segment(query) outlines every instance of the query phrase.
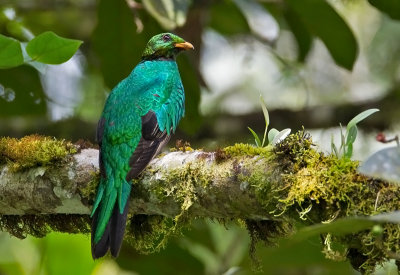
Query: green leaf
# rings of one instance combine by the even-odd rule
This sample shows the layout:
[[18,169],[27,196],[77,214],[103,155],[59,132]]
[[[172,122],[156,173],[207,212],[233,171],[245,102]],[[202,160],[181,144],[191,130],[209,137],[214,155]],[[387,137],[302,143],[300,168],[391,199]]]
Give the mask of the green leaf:
[[348,130],[347,135],[346,141],[346,145],[351,144],[353,144],[355,141],[357,136],[358,130],[356,125],[353,126]]
[[347,24],[335,10],[327,1],[315,0],[286,0],[286,2],[293,10],[304,24],[309,32],[322,40],[333,58],[338,65],[350,70],[352,69],[356,59],[358,51],[358,45],[353,33]]
[[175,29],[176,27],[180,27],[184,25],[186,21],[187,13],[189,7],[192,1],[190,0],[143,0],[142,2],[145,8],[148,12],[150,14],[157,20],[164,29],[171,30]]
[[265,142],[267,133],[270,120],[269,119],[269,114],[266,105],[262,96],[260,94],[260,101],[262,108],[263,113],[265,122],[265,128],[264,132],[263,139],[261,146],[263,147]]
[[0,34],[0,68],[7,68],[19,66],[19,65],[23,64],[23,57],[20,42],[14,39]]
[[339,152],[334,142],[334,139],[332,134],[331,139],[331,152],[335,154],[337,158],[338,156],[339,158]]
[[386,223],[400,224],[400,211],[394,211],[389,213],[379,214],[374,216],[360,217],[351,217],[341,218],[329,223],[323,223],[305,227],[301,229],[291,238],[290,237],[290,242],[295,242],[302,241],[315,236],[325,233],[330,233],[336,236],[342,236],[347,234],[356,233],[360,231],[372,228],[375,224]]
[[276,135],[275,136],[271,143],[273,145],[275,145],[281,142],[282,141],[290,134],[291,130],[290,128],[287,128],[281,131]]
[[347,144],[345,147],[345,150],[344,157],[349,158],[353,157],[352,156],[353,150],[353,143],[349,143],[351,144]]
[[356,125],[355,125],[349,129],[346,134],[345,152],[344,156],[348,158],[350,158],[352,157],[353,149],[353,144],[355,141],[357,136],[358,130]]
[[400,1],[398,0],[368,0],[369,3],[376,8],[390,16],[393,19],[400,20]]
[[255,139],[255,142],[258,148],[259,147],[261,146],[261,142],[257,134],[249,127],[247,127],[252,134]]
[[273,128],[269,131],[268,136],[268,143],[271,144],[275,137],[279,132],[277,129]]
[[358,232],[372,227],[376,222],[372,220],[367,217],[354,217],[350,218],[345,218],[339,219],[330,223],[323,224],[323,223],[305,227],[301,229],[295,234],[291,240],[296,242],[305,240],[312,237],[325,233],[330,233],[334,235],[339,236]]
[[347,130],[349,133],[350,128],[354,127],[355,126],[360,122],[366,118],[374,113],[379,111],[379,109],[369,109],[365,111],[364,111],[356,116],[351,120],[350,121],[347,125]]
[[341,144],[339,150],[340,151],[345,150],[345,135],[343,133],[343,128],[341,123],[339,124],[340,126],[340,132]]
[[374,216],[369,217],[369,219],[380,223],[389,223],[400,224],[400,212],[398,209],[397,211],[393,211],[388,213],[379,214]]
[[43,74],[45,73],[48,66],[47,64],[42,63],[35,61],[31,61],[31,59],[29,55],[27,54],[26,49],[28,42],[22,42],[20,43],[24,60],[25,64],[33,67],[41,73]]
[[33,60],[48,64],[60,64],[65,62],[69,60],[75,53],[78,49],[82,42],[83,41],[78,40],[63,38],[59,36],[52,32],[48,31],[41,34],[37,36],[33,39],[29,41],[26,47],[26,50],[28,54]]
[[311,48],[312,42],[312,38],[313,38],[311,34],[301,19],[293,10],[290,6],[286,5],[286,7],[284,10],[283,15],[296,40],[298,48],[298,55],[297,59],[301,62],[305,62],[304,61]]
[[270,120],[269,118],[269,114],[264,100],[262,96],[260,94],[260,101],[264,117],[266,126],[264,127],[268,128]]

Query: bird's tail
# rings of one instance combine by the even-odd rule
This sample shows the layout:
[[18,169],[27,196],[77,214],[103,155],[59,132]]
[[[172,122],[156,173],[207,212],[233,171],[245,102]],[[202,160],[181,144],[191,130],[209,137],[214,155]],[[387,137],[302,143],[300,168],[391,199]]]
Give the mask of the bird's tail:
[[[92,221],[91,244],[92,254],[93,260],[104,256],[110,248],[111,255],[114,257],[118,256],[123,239],[125,229],[128,210],[128,200],[126,199],[122,204],[118,203],[117,197],[121,194],[115,190],[114,192],[105,192],[106,183],[106,179],[102,178],[99,187],[97,196],[92,213]],[[123,197],[129,198],[130,184],[126,182],[122,185],[127,185],[124,191],[129,193]],[[120,208],[123,204],[123,210],[121,213]]]

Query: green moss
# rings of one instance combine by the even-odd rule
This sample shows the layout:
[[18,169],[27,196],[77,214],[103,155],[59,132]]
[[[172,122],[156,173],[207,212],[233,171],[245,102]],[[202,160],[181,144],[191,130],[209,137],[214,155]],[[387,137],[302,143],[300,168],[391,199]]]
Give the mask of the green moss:
[[61,140],[57,140],[53,138],[36,135],[31,135],[18,139],[6,137],[0,138],[0,163],[7,163],[13,171],[21,170],[37,166],[45,166],[65,158],[66,156],[77,152],[76,147],[71,143]]
[[223,149],[225,153],[233,157],[236,156],[255,156],[268,157],[272,155],[272,146],[260,147],[256,147],[250,144],[236,143],[238,144],[232,145],[234,146],[229,146]]
[[[257,197],[263,202],[269,202],[271,195],[277,199],[275,213],[281,217],[305,224],[313,224],[323,222],[328,222],[340,217],[353,216],[368,216],[400,209],[400,201],[396,198],[400,197],[400,191],[398,187],[378,180],[374,180],[361,175],[357,171],[359,163],[346,158],[339,159],[335,156],[331,155],[326,156],[312,149],[312,140],[304,133],[300,132],[290,136],[274,149],[283,181],[271,187],[271,183],[263,183],[262,178],[255,180],[260,182],[256,191]],[[345,254],[355,268],[363,272],[369,273],[373,271],[376,265],[385,262],[394,253],[400,253],[400,245],[398,241],[400,237],[400,225],[386,224],[382,226],[382,234],[378,235],[373,231],[368,230],[341,237],[326,235],[325,238],[329,238],[329,242],[325,242],[324,253],[331,258],[340,258]],[[335,245],[346,249],[335,250]]]
[[171,228],[173,228],[173,224],[172,219],[167,218],[159,215],[133,215],[129,220],[127,227],[128,234],[126,236],[127,241],[138,251],[141,253],[146,254],[157,252],[165,246],[168,240],[172,233]]
[[[203,160],[199,159],[194,163],[190,163],[182,167],[168,171],[167,179],[157,184],[153,184],[151,187],[151,193],[156,195],[159,200],[163,201],[168,198],[172,198],[181,205],[182,211],[186,211],[193,203],[197,199],[196,196],[197,190],[206,188],[213,179],[213,175],[209,171],[213,169],[204,169],[205,164]],[[167,186],[164,184],[167,183]]]
[[0,215],[0,231],[8,232],[10,234],[18,238],[23,239],[28,235],[31,235],[37,237],[43,237],[52,231],[78,234],[77,233],[90,233],[90,219],[88,215],[79,215],[55,214],[53,215]]
[[[165,245],[170,237],[175,235],[180,234],[181,230],[189,224],[192,217],[188,216],[188,211],[193,204],[198,200],[198,194],[209,185],[212,179],[212,175],[206,172],[211,170],[204,168],[205,162],[200,158],[194,163],[189,163],[176,169],[169,170],[167,178],[159,181],[153,182],[149,185],[150,190],[141,190],[141,184],[133,184],[133,194],[143,199],[143,194],[154,194],[158,200],[162,202],[168,199],[173,199],[180,207],[181,212],[173,218],[169,218],[156,215],[135,215],[130,222],[130,231],[132,236],[127,237],[139,252],[146,253],[151,253],[157,251]],[[146,170],[144,173],[151,173],[155,171]]]
[[78,186],[79,193],[81,197],[84,204],[87,205],[92,205],[94,201],[97,191],[97,187],[99,183],[100,179],[100,172],[93,172],[91,176],[91,179],[86,185],[82,186]]

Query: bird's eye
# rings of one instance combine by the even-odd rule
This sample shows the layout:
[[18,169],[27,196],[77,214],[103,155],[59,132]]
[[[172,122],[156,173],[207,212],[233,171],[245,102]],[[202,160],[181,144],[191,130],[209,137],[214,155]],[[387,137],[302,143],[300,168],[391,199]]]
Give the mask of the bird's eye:
[[170,41],[171,40],[171,36],[168,34],[166,34],[162,36],[163,41],[166,42]]

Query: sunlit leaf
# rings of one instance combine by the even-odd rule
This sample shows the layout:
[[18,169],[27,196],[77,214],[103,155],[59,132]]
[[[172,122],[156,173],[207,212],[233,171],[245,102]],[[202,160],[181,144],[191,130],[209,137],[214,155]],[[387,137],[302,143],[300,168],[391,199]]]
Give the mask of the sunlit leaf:
[[400,20],[400,1],[398,0],[368,0],[369,3],[381,11],[387,14],[392,18],[395,19]]
[[355,126],[360,122],[366,118],[374,113],[379,111],[379,109],[369,109],[365,111],[364,111],[356,116],[351,120],[350,121],[347,125],[347,131],[348,131],[353,127]]
[[266,128],[268,128],[270,120],[269,118],[269,114],[264,100],[262,96],[260,94],[260,101],[264,117],[265,123]]
[[164,29],[171,30],[184,25],[186,21],[187,13],[189,7],[192,2],[191,0],[143,0],[142,2],[147,11],[159,22]]
[[19,66],[19,65],[23,64],[23,57],[20,42],[14,39],[0,34],[0,68],[7,68]]
[[264,145],[266,138],[267,133],[270,120],[269,118],[269,114],[265,103],[263,98],[260,94],[260,101],[262,108],[263,113],[265,122],[265,128],[264,132],[263,139],[261,146],[265,146]]
[[352,69],[356,59],[358,51],[358,45],[353,33],[347,24],[335,10],[327,1],[315,0],[286,0],[285,2],[289,5],[298,16],[307,28],[309,32],[321,39],[327,48],[333,58],[338,65],[350,70]]
[[271,144],[275,137],[279,132],[277,129],[273,128],[268,132],[268,140],[269,144]]
[[292,130],[288,128],[286,129],[285,129],[281,131],[277,134],[275,136],[271,143],[273,145],[275,145],[279,143],[285,139],[290,133],[291,131]]
[[41,34],[37,36],[33,39],[29,41],[26,47],[26,50],[28,54],[33,60],[48,64],[60,64],[65,62],[69,60],[75,53],[78,49],[82,42],[83,41],[78,40],[63,38],[59,36],[52,32],[48,31]]
[[21,42],[21,47],[24,60],[25,64],[33,67],[41,73],[44,74],[46,70],[46,68],[50,65],[35,61],[30,60],[32,59],[31,58],[26,51],[27,42]]

